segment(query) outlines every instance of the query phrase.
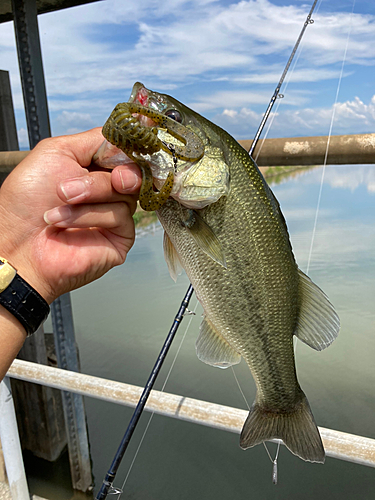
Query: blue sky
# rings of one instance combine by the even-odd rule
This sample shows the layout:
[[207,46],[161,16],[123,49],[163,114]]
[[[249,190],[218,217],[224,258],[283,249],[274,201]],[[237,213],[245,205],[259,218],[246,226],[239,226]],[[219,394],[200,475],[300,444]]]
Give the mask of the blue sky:
[[[127,101],[134,81],[142,81],[148,88],[172,95],[226,129],[236,138],[253,138],[255,133],[312,4],[297,0],[263,0],[241,1],[215,0],[176,0],[162,3],[156,0],[107,0],[38,16],[53,135],[72,133],[102,125],[117,102]],[[328,134],[349,32],[350,33],[342,79],[334,116],[333,135],[375,132],[375,3],[367,0],[352,0],[319,0],[313,16],[315,23],[308,27],[300,48],[282,89],[284,96],[278,103],[268,137],[314,136]],[[1,69],[10,71],[21,148],[28,146],[12,22],[0,25]]]

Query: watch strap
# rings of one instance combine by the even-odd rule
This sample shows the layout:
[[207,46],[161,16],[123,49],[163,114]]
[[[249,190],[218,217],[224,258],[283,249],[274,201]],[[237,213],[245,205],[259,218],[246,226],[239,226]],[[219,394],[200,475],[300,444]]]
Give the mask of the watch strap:
[[0,304],[8,310],[22,324],[26,331],[28,336],[34,333],[46,319],[50,311],[49,305],[39,293],[33,288],[20,276],[16,274],[10,283],[0,294]]

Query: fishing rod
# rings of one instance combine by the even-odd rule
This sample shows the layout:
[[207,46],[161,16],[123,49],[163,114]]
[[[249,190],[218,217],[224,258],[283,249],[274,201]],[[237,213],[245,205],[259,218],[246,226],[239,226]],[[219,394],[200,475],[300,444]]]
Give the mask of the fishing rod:
[[96,497],[96,500],[102,500],[106,498],[108,494],[115,493],[122,493],[122,490],[113,487],[113,482],[122,459],[138,422],[143,411],[148,398],[165,359],[172,342],[189,304],[194,288],[190,285],[185,295],[161,350],[134,412],[127,429],[123,437],[119,447],[108,471],[103,481],[101,488]]
[[249,151],[249,155],[252,157],[256,146],[273,107],[274,104],[277,98],[284,98],[283,94],[279,93],[284,80],[297,50],[302,39],[306,29],[309,24],[313,24],[314,22],[311,18],[312,14],[314,10],[318,0],[315,0],[306,19],[303,27],[297,40],[279,81],[274,92],[261,122],[255,136]]
[[[137,405],[127,429],[123,437],[119,447],[97,495],[95,500],[102,500],[106,499],[108,494],[114,493],[121,494],[122,490],[113,487],[113,482],[121,462],[144,408],[163,363],[180,324],[182,320],[194,290],[191,284],[190,284],[178,311],[162,348]],[[314,22],[311,17],[318,0],[315,0],[312,6],[299,36],[272,97],[255,136],[248,154],[251,156],[259,140],[261,134],[270,114],[275,101],[279,97],[284,97],[279,92],[292,61],[308,25]],[[274,464],[274,469],[277,464],[275,459]]]

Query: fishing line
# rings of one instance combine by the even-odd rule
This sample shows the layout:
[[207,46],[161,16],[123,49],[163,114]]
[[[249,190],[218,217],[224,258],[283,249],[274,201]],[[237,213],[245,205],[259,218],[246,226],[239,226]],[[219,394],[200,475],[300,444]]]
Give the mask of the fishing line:
[[[261,142],[256,155],[254,159],[256,163],[261,152],[262,148],[272,126],[275,119],[277,115],[278,110],[282,102],[282,98],[284,98],[286,92],[298,62],[303,50],[303,41],[301,47],[294,61],[291,69],[289,73],[289,78],[285,81],[284,94],[278,94],[278,98],[275,110],[271,117],[267,128],[264,136]],[[314,14],[318,14],[322,1],[320,0],[317,8]],[[309,15],[311,15],[314,9],[314,5],[311,10]]]
[[[187,314],[191,316],[187,325],[184,333],[182,337],[175,355],[165,379],[160,392],[164,392],[165,388],[170,377],[172,371],[185,339],[196,311],[198,305],[198,301],[197,299],[194,308],[192,312],[190,310]],[[127,474],[122,485],[119,495],[118,499],[120,499],[124,489],[126,483],[129,477],[136,460],[139,452],[149,428],[149,427],[154,416],[155,412],[152,412],[150,416],[133,458],[128,470]]]
[[231,366],[234,377],[238,386],[240,392],[244,400],[249,411],[250,411],[250,406],[244,393],[242,389],[238,379],[235,373],[233,366]]
[[140,397],[131,419],[113,460],[106,474],[95,500],[104,500],[108,494],[115,493],[122,491],[113,487],[113,483],[117,472],[123,457],[127,449],[136,427],[142,414],[148,398],[163,364],[183,317],[193,293],[193,287],[190,285],[182,301],[179,309],[175,316],[171,327],[153,368]]
[[[277,463],[280,447],[280,441],[278,441],[277,446],[276,454],[274,459],[272,459],[271,455],[265,442],[263,442],[264,447],[272,464],[273,464],[272,473],[272,481],[276,486],[278,478]],[[237,377],[233,366],[231,366],[232,371],[240,392],[244,400],[249,411],[250,411],[250,406],[244,393]]]
[[341,85],[345,63],[346,61],[349,42],[352,28],[352,21],[356,0],[353,0],[352,12],[351,13],[349,27],[344,54],[339,78],[336,93],[331,119],[324,160],[322,173],[315,217],[312,235],[309,252],[307,265],[306,274],[309,272],[312,254],[315,237],[318,218],[320,207],[323,186],[325,174],[328,155],[334,120],[335,116],[339,93]]
[[295,54],[304,35],[306,29],[309,24],[313,24],[314,21],[311,18],[312,14],[314,10],[318,0],[314,0],[313,4],[307,17],[305,21],[304,25],[294,46],[291,54],[285,67],[280,79],[272,96],[266,111],[263,117],[255,136],[249,151],[249,155],[252,156],[258,141],[276,100],[281,95],[279,92],[293,59]]
[[[280,92],[281,87],[287,74],[308,25],[314,23],[311,17],[318,0],[314,0],[313,4],[308,15],[290,56],[279,81],[269,103],[268,107],[263,117],[252,143],[248,154],[252,157],[252,156],[261,134],[268,119],[276,99],[284,97]],[[265,442],[262,442],[273,465],[272,476],[272,480],[273,484],[277,484],[277,462],[280,445],[279,441],[275,458],[273,460]],[[241,388],[232,366],[232,370],[241,393],[244,398],[248,408],[249,406]],[[267,135],[271,127],[275,116],[275,113],[272,118],[270,126],[268,128]],[[257,160],[259,153],[259,151],[255,159]],[[294,63],[293,72],[296,65]],[[278,110],[279,102],[277,108]],[[298,61],[298,57],[296,61]]]

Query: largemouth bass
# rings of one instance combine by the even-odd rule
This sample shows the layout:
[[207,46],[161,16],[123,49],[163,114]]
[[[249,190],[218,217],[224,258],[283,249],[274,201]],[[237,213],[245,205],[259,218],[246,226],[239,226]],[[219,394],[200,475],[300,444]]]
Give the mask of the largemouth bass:
[[[243,148],[226,132],[170,96],[151,91],[138,82],[133,89],[129,103],[139,106],[130,115],[136,120],[138,133],[117,119],[116,141],[113,137],[113,121],[109,120],[102,130],[106,138],[117,145],[141,167],[145,177],[151,174],[154,188],[146,187],[140,191],[145,206],[150,198],[165,231],[164,238],[165,259],[174,280],[183,266],[205,311],[196,345],[197,356],[207,364],[223,368],[239,363],[242,356],[249,366],[257,387],[257,394],[241,433],[240,446],[245,449],[274,438],[280,438],[291,452],[306,461],[324,462],[324,447],[307,399],[297,380],[294,356],[293,335],[316,350],[322,350],[332,343],[339,331],[339,319],[327,296],[297,267],[289,239],[287,227],[278,202],[254,162]],[[161,141],[150,151],[143,148],[151,131]],[[197,154],[184,157],[183,151],[188,147]],[[178,133],[173,132],[172,120],[181,125]],[[155,187],[164,195],[159,199]]]

